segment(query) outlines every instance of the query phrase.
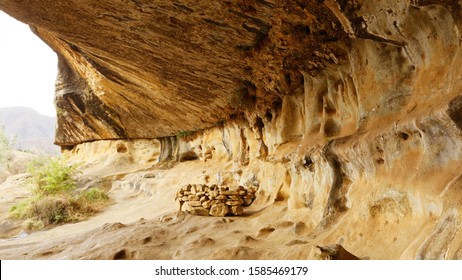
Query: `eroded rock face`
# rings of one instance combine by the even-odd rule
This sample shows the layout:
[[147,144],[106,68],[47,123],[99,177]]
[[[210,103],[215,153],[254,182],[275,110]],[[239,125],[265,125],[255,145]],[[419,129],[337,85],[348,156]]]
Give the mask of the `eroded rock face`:
[[128,138],[149,138],[173,135],[180,131],[193,130],[214,126],[218,121],[227,119],[240,105],[245,107],[272,101],[276,96],[290,93],[292,80],[298,84],[301,79],[299,68],[309,71],[323,68],[328,63],[339,60],[341,49],[335,50],[334,46],[346,35],[334,14],[322,4],[309,3],[300,5],[295,1],[220,1],[216,2],[184,0],[180,1],[92,1],[88,0],[56,3],[48,0],[37,0],[25,2],[8,0],[1,3],[0,8],[18,19],[30,24],[38,35],[48,43],[60,56],[60,74],[58,78],[56,102],[58,106],[59,122],[56,142],[61,145],[70,145],[90,140]]
[[60,60],[56,99],[59,119],[56,141],[59,145],[72,145],[82,142],[103,139],[149,138],[174,135],[181,131],[190,131],[213,126],[236,112],[254,111],[262,118],[278,112],[267,113],[267,109],[279,110],[284,96],[299,96],[304,91],[311,91],[301,99],[284,102],[295,111],[304,110],[307,115],[306,130],[282,132],[287,137],[321,131],[329,137],[349,135],[359,129],[396,120],[423,105],[449,99],[458,67],[455,61],[459,48],[460,4],[456,1],[404,1],[391,2],[383,0],[374,3],[358,1],[221,1],[217,2],[184,0],[178,1],[77,1],[58,3],[42,0],[24,2],[7,0],[0,3],[0,9],[33,26],[34,31],[58,53]]
[[[164,185],[169,177],[178,177],[182,183],[229,185],[260,185],[254,206],[267,209],[284,205],[295,223],[305,225],[294,234],[307,233],[301,243],[340,244],[357,256],[374,258],[438,258],[462,258],[460,167],[462,163],[462,127],[460,27],[460,1],[217,1],[134,1],[130,2],[94,1],[55,2],[39,0],[25,2],[5,0],[0,3],[0,8],[34,26],[36,32],[60,54],[60,75],[57,86],[57,103],[60,110],[56,143],[70,148],[69,155],[81,159],[98,156],[100,141],[78,144],[82,142],[103,139],[120,156],[131,158],[141,138],[163,137],[153,141],[153,150],[141,156],[143,168],[160,169],[167,175],[155,182]],[[190,132],[170,137],[178,132]]]
[[[450,116],[454,109],[446,105],[430,114],[398,122],[389,127],[359,133],[355,136],[328,140],[323,144],[313,146],[310,138],[298,138],[289,142],[279,143],[280,130],[289,129],[293,123],[287,122],[287,126],[271,127],[278,119],[294,112],[283,110],[271,122],[263,121],[264,126],[255,126],[244,120],[229,123],[221,127],[203,131],[184,139],[161,142],[160,151],[164,147],[171,152],[169,156],[141,165],[143,170],[151,170],[162,175],[150,176],[134,173],[130,182],[133,186],[144,185],[147,190],[150,185],[159,185],[176,189],[186,182],[193,184],[205,184],[259,186],[256,196],[245,219],[258,219],[260,214],[279,210],[285,212],[295,226],[293,232],[287,238],[297,237],[293,244],[313,244],[321,246],[328,244],[339,243],[355,255],[375,259],[461,259],[462,246],[461,224],[462,198],[460,191],[460,165],[462,161],[462,132]],[[68,154],[81,160],[95,155],[88,152],[99,145],[98,141],[77,146]],[[188,152],[196,154],[193,159],[179,162],[179,154]],[[217,217],[225,214],[224,204],[210,209]],[[208,211],[199,209],[191,212],[197,215],[207,215]],[[305,251],[307,247],[301,246],[292,248],[295,255],[298,250]],[[167,199],[174,204],[174,195],[156,199]],[[89,148],[79,150],[84,145]]]
[[[458,47],[459,4],[454,1],[417,1],[412,5],[406,1],[369,3],[360,1],[237,1],[155,1],[77,1],[58,3],[42,0],[24,2],[5,0],[0,5],[1,9],[32,26],[35,32],[59,53],[60,63],[56,101],[58,108],[59,121],[56,142],[61,145],[72,145],[82,142],[103,139],[147,138],[173,135],[179,132],[211,127],[228,118],[232,113],[253,110],[264,116],[269,106],[277,107],[284,96],[297,94],[306,84],[313,87],[312,96],[317,102],[308,100],[313,130],[321,126],[329,136],[350,133],[357,128],[362,116],[374,109],[395,114],[406,105],[413,106],[411,96],[434,95],[422,81],[434,80],[432,88],[444,90],[440,80],[450,76],[449,70]],[[333,116],[319,123],[317,114],[324,109]],[[344,98],[332,96],[333,88],[339,86]],[[398,108],[388,109],[395,102]]]

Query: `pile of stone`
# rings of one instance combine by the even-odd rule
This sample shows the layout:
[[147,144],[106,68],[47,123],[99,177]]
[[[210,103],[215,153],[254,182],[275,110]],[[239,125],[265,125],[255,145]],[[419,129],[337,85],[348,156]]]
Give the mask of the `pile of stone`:
[[192,185],[188,184],[177,191],[175,199],[180,202],[180,211],[182,210],[182,206],[186,201],[187,205],[187,211],[195,215],[208,216],[213,216],[222,217],[228,215],[241,215],[243,212],[243,207],[248,206],[252,203],[255,198],[255,194],[257,190],[255,187],[246,188],[242,186],[232,187],[212,185],[210,186],[199,184]]

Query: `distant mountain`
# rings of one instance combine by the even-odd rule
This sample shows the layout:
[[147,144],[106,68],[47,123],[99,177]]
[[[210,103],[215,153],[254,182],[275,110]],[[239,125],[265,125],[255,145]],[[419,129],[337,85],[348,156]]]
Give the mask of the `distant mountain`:
[[55,136],[55,128],[56,118],[43,115],[30,108],[22,107],[10,107],[8,108],[0,108],[0,125],[3,125],[6,135],[11,139],[15,138],[15,148],[19,150],[29,151],[37,153],[52,154],[59,154],[59,147],[53,144]]

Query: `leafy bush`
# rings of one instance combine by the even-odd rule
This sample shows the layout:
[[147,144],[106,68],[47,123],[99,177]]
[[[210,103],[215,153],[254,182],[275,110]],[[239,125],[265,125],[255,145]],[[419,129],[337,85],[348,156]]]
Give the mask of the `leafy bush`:
[[33,162],[29,165],[28,170],[31,175],[32,192],[33,196],[11,207],[9,211],[9,217],[13,219],[27,219],[23,225],[28,229],[39,229],[49,225],[79,221],[98,212],[100,209],[108,204],[109,198],[106,193],[101,190],[94,188],[78,192],[76,182],[74,178],[77,173],[77,165],[66,165],[62,159],[56,158],[52,158],[47,160],[42,159]]
[[66,165],[62,159],[58,158],[52,158],[47,160],[41,159],[32,161],[29,165],[27,170],[32,176],[31,180],[33,184],[33,193],[39,195],[55,195],[61,193],[65,193],[76,189],[77,188],[74,177],[77,173],[77,165]]

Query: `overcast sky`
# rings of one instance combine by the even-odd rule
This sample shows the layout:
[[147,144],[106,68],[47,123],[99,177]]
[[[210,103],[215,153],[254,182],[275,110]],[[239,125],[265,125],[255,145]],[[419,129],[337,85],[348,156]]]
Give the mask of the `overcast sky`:
[[50,116],[55,116],[56,114],[53,102],[54,94],[54,86],[57,73],[57,58],[55,53],[44,43],[30,31],[29,26],[17,21],[0,11],[0,108],[15,106],[23,106],[32,108],[42,114]]

